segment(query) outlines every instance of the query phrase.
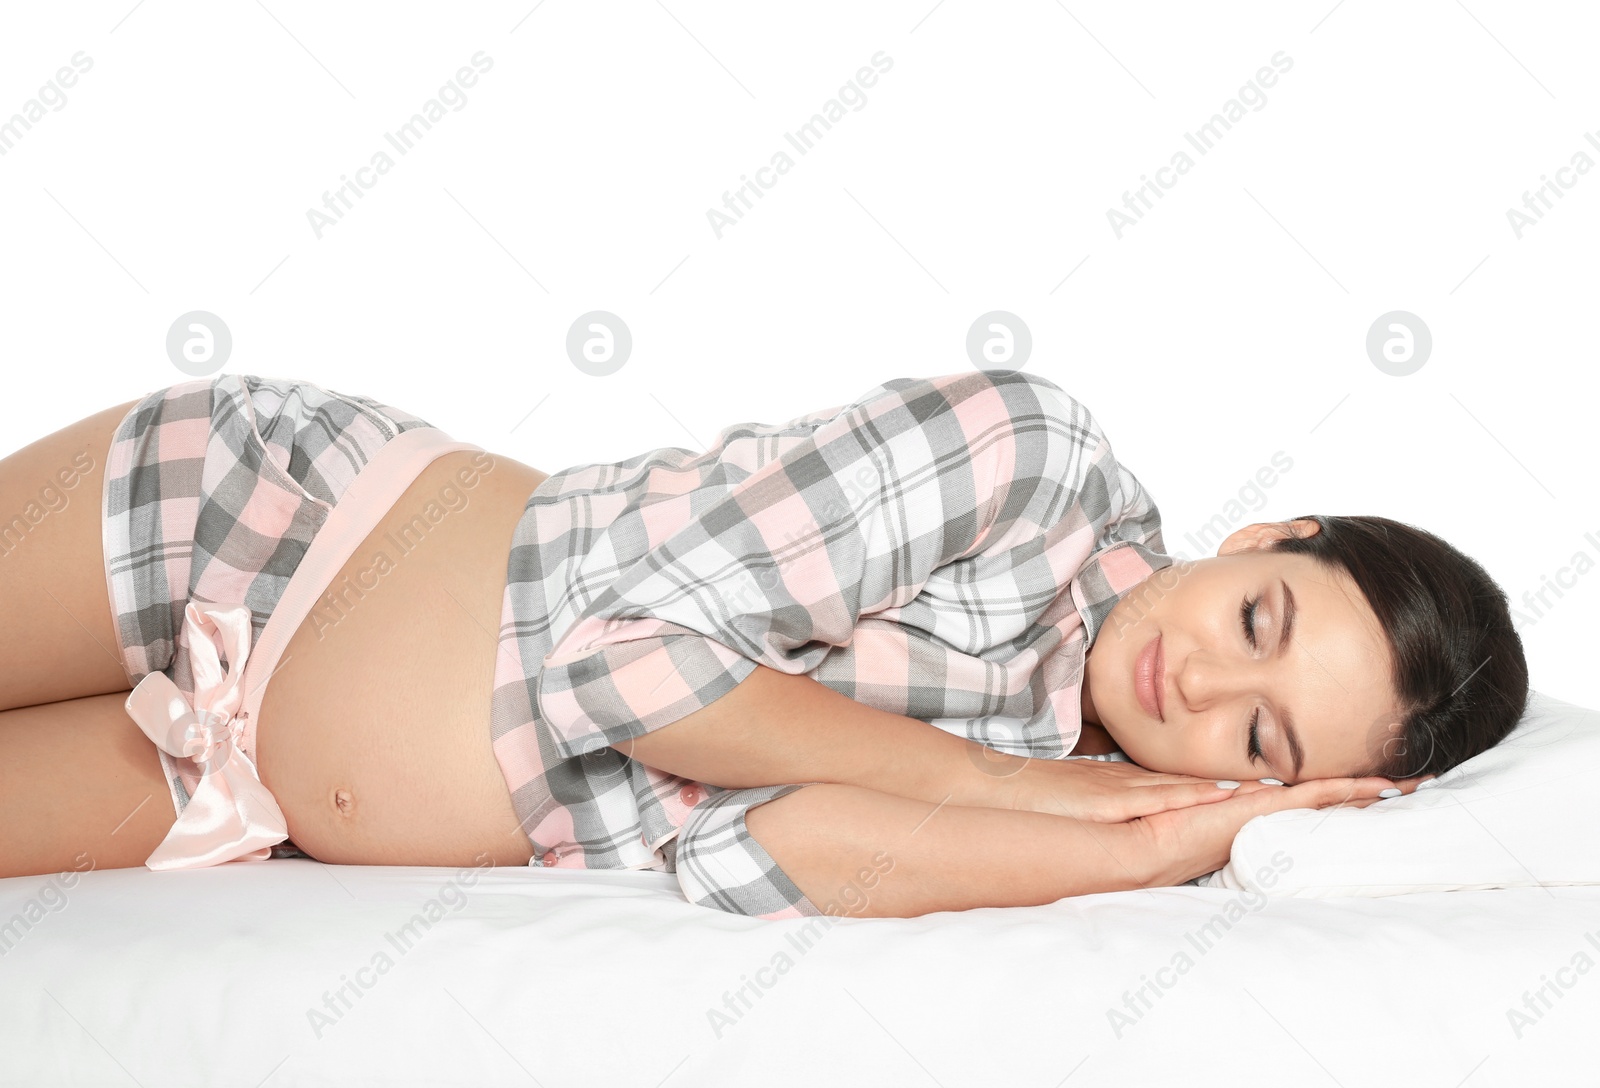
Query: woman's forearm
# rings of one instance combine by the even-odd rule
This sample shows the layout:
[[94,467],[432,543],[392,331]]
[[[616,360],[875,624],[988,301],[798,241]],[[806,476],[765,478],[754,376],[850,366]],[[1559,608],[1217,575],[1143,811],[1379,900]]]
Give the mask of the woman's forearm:
[[721,698],[671,724],[611,747],[660,771],[708,784],[730,788],[814,782],[856,785],[908,799],[963,806],[1008,807],[1008,786],[1025,759],[996,751],[913,718],[875,709],[837,692],[804,674],[788,674],[759,664],[752,673]]
[[817,783],[752,808],[745,816],[747,830],[823,914],[863,917],[911,917],[938,911],[1051,903],[1068,896],[1155,886],[1156,877],[1141,838],[1126,825],[1093,823],[1041,813],[932,804],[851,785]]

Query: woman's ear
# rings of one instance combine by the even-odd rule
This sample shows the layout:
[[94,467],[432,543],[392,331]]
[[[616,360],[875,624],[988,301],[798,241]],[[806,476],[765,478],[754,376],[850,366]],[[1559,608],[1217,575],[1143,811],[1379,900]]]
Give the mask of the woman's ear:
[[1236,530],[1223,541],[1218,550],[1218,555],[1233,554],[1242,551],[1270,547],[1275,541],[1292,537],[1301,538],[1314,535],[1320,530],[1320,526],[1315,520],[1304,518],[1280,522],[1253,523]]

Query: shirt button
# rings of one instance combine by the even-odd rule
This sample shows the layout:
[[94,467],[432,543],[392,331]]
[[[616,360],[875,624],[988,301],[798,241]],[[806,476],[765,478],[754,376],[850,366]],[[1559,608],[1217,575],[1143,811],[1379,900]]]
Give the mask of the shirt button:
[[686,806],[691,807],[695,806],[702,798],[703,794],[699,787],[695,785],[689,785],[680,788],[680,799]]
[[544,854],[542,860],[543,866],[553,866],[558,859],[554,851],[549,851]]

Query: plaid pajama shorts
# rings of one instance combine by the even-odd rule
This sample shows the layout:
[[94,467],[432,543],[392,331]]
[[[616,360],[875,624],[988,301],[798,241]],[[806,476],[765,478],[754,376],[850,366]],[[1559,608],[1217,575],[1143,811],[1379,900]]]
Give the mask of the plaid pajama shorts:
[[[107,457],[102,512],[106,574],[122,664],[131,687],[150,672],[163,671],[190,698],[195,690],[183,613],[190,601],[249,606],[252,646],[257,642],[307,549],[356,476],[378,450],[401,432],[431,425],[413,415],[364,397],[339,394],[310,383],[237,374],[223,374],[154,390],[132,407],[114,433]],[[201,781],[190,760],[180,763],[160,752],[175,810],[181,813]],[[298,853],[291,843],[274,848],[274,857]]]

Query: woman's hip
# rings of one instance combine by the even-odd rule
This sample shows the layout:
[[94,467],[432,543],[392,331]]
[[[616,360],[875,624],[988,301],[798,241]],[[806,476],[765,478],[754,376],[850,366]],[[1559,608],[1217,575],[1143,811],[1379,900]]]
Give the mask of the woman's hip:
[[189,600],[248,605],[254,634],[258,637],[320,527],[370,461],[401,432],[431,426],[420,418],[364,398],[334,393],[312,383],[225,373],[210,379],[176,384],[149,393],[129,410],[114,434],[107,454],[102,499],[104,559],[120,655],[131,684],[150,672],[173,668],[180,689],[192,690],[180,648],[185,607]]

